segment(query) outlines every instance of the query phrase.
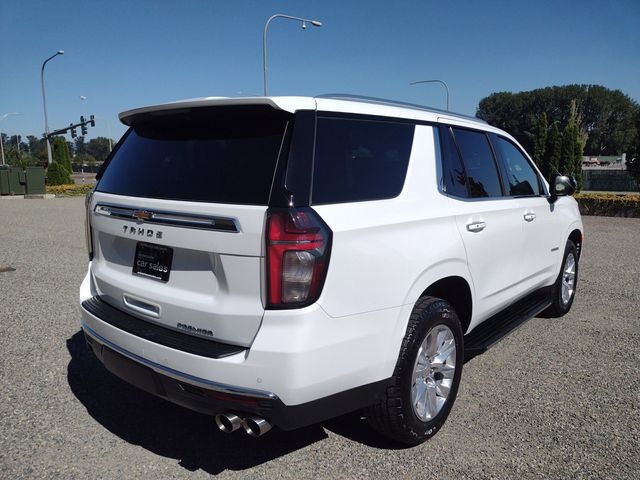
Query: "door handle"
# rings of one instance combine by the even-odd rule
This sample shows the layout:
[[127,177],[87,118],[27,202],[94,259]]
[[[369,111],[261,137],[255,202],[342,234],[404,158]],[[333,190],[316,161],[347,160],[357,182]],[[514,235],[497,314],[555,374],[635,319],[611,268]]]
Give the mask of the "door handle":
[[466,225],[467,230],[470,232],[478,232],[482,231],[486,227],[486,223],[484,222],[474,222],[476,223],[471,223]]
[[532,222],[536,218],[536,214],[534,213],[528,213],[524,214],[524,220],[528,222]]

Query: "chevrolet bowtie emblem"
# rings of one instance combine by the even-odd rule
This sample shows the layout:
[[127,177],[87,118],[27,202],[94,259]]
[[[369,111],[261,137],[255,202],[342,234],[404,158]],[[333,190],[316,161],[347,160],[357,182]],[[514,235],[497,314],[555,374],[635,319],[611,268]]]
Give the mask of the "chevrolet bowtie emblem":
[[149,220],[152,218],[152,214],[149,212],[145,210],[137,210],[132,213],[132,216],[140,222],[147,220]]

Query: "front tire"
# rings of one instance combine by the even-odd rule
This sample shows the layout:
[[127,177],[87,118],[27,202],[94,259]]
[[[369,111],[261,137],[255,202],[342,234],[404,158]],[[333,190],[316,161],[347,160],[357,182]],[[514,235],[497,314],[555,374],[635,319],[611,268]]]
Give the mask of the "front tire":
[[578,279],[578,255],[576,245],[570,240],[568,240],[565,249],[561,270],[553,286],[552,293],[552,304],[543,312],[543,316],[553,318],[557,318],[565,315],[570,310],[574,300]]
[[391,384],[383,396],[378,402],[367,409],[366,416],[372,427],[383,435],[401,443],[412,445],[420,444],[438,432],[446,420],[455,400],[461,377],[464,354],[463,333],[457,314],[446,301],[431,297],[422,297],[416,304],[411,315]]

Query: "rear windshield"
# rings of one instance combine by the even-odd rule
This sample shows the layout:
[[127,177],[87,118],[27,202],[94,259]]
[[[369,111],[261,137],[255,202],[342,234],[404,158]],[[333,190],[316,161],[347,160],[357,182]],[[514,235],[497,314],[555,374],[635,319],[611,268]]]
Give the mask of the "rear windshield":
[[170,114],[150,115],[137,121],[110,160],[104,171],[96,189],[101,192],[131,196],[204,202],[267,205],[280,147],[290,114],[265,106],[235,106],[233,107],[195,108]]

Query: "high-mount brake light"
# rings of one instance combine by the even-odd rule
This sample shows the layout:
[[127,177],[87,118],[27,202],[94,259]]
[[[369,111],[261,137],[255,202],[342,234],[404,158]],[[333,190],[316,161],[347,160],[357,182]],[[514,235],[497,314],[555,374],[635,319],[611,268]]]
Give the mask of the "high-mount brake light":
[[294,308],[308,305],[316,301],[320,294],[327,273],[331,244],[331,231],[315,211],[310,208],[292,209],[269,210],[267,214],[266,238],[267,244],[267,307],[272,308]]

